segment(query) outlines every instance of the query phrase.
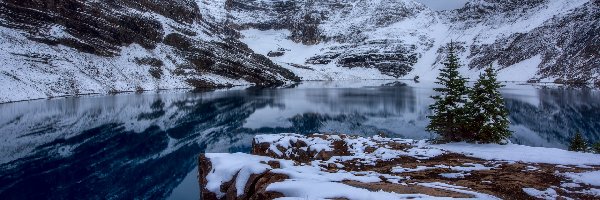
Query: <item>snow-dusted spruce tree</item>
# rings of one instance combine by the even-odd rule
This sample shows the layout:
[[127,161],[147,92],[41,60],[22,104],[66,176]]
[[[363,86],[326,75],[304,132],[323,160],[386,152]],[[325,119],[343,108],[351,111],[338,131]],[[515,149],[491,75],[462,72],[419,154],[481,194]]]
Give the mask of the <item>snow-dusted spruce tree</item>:
[[427,131],[433,132],[439,134],[441,140],[447,142],[465,141],[465,134],[468,134],[468,120],[465,106],[468,96],[468,89],[466,85],[467,79],[462,77],[459,73],[458,69],[460,68],[459,60],[456,54],[456,46],[451,42],[448,47],[448,54],[444,65],[445,67],[441,69],[436,83],[443,86],[439,88],[433,88],[438,94],[432,97],[436,102],[429,107],[433,114],[427,117],[430,118],[430,123],[427,127]]
[[586,152],[588,149],[588,145],[586,141],[580,132],[577,132],[570,142],[569,151],[584,152]]
[[592,151],[597,154],[600,154],[600,142],[597,142],[593,144],[592,147]]
[[468,116],[471,120],[471,129],[469,133],[473,134],[468,140],[472,142],[487,143],[502,143],[513,134],[509,129],[510,122],[508,118],[508,110],[505,108],[504,99],[499,91],[504,85],[497,81],[497,71],[490,65],[475,83],[469,94],[469,100],[466,106],[468,112]]

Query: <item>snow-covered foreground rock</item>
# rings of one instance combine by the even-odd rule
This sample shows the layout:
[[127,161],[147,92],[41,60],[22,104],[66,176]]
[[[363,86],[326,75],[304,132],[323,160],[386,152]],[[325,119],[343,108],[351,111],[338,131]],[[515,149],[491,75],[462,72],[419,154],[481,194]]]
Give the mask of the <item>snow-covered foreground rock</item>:
[[597,176],[600,172],[600,155],[570,152],[562,150],[537,148],[515,145],[499,146],[495,145],[453,144],[435,145],[422,140],[397,139],[378,136],[368,138],[355,136],[317,134],[306,136],[295,134],[279,134],[277,135],[259,135],[255,137],[251,154],[238,153],[230,154],[201,154],[199,160],[199,180],[202,190],[202,199],[416,199],[444,199],[453,198],[466,199],[470,198],[483,199],[551,199],[560,198],[589,199],[600,198],[600,184]]

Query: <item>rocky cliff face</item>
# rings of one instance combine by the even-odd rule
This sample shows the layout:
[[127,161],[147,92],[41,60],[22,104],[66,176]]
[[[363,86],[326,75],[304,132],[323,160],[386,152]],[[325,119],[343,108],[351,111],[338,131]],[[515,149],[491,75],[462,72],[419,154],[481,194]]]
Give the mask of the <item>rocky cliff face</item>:
[[176,0],[162,1],[154,0],[132,1],[128,0],[102,1],[69,0],[65,1],[4,0],[0,2],[0,57],[2,57],[0,73],[0,83],[5,86],[0,91],[3,95],[0,102],[80,94],[182,88],[200,88],[247,84],[270,85],[299,80],[294,74],[272,62],[264,56],[256,54],[245,45],[231,37],[235,31],[204,18],[198,3],[190,0]]
[[[381,31],[398,22],[408,20],[424,13],[434,15],[427,7],[411,0],[396,1],[386,0],[379,2],[363,1],[261,1],[228,0],[227,8],[231,15],[232,23],[236,23],[242,28],[253,28],[262,30],[277,29],[286,29],[290,31],[288,39],[294,42],[306,45],[329,44],[300,63],[293,63],[300,65],[329,65],[347,68],[374,68],[387,77],[399,78],[408,74],[421,56],[418,52],[422,47],[429,48],[428,40],[415,43],[404,40],[415,37],[424,38],[424,35],[415,31],[407,35],[405,39],[398,39],[397,37],[371,37],[378,33],[389,34]],[[422,18],[426,20],[433,20],[433,18]]]
[[[470,46],[470,59],[469,67],[476,68],[494,63],[502,67],[509,67],[536,56],[541,56],[541,62],[534,67],[538,67],[537,76],[541,78],[552,78],[560,81],[587,82],[593,82],[600,83],[600,19],[600,3],[596,1],[575,1],[570,3],[550,0],[533,0],[520,2],[488,0],[469,4],[464,8],[456,11],[451,21],[464,21],[461,25],[454,27],[458,30],[463,29],[468,30],[480,24],[487,26],[493,26],[504,23],[516,23],[514,29],[523,28],[512,33],[508,32],[499,37],[491,43],[483,44],[474,44]],[[543,21],[545,15],[553,16]],[[531,23],[526,27],[522,27],[523,23]],[[556,9],[561,7],[565,9]]]
[[[435,12],[413,0],[394,0],[370,1],[366,0],[320,1],[265,1],[227,0],[230,22],[238,24],[241,29],[251,28],[260,30],[275,29],[286,29],[290,32],[277,39],[282,41],[289,40],[307,45],[312,50],[312,55],[295,62],[291,62],[290,69],[306,79],[311,72],[294,69],[297,64],[312,69],[343,67],[341,68],[375,68],[386,77],[393,78],[420,76],[431,80],[438,74],[435,70],[443,56],[444,48],[451,41],[457,42],[461,47],[461,55],[467,75],[475,78],[480,68],[493,64],[509,75],[506,79],[512,81],[544,80],[549,81],[564,81],[600,83],[599,20],[599,1],[583,0],[570,1],[548,0],[508,1],[492,0],[481,0],[471,1],[463,8],[456,10]],[[272,58],[279,63],[290,63],[289,59]],[[290,54],[301,54],[306,48],[296,51],[292,48]],[[289,46],[284,42],[274,41],[280,43],[271,48]],[[265,46],[249,45],[257,51]],[[265,35],[248,34],[252,37],[261,37]]]

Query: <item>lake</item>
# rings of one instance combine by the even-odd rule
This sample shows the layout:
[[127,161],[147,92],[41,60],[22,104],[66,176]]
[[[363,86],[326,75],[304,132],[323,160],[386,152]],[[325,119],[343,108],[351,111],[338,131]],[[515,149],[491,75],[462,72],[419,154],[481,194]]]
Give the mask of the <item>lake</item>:
[[[0,104],[0,199],[199,199],[199,190],[196,178],[197,154],[204,152],[249,152],[253,136],[257,134],[290,132],[306,134],[313,133],[343,133],[369,136],[382,133],[392,137],[423,139],[436,137],[423,129],[427,125],[433,84],[408,81],[338,81],[334,82],[308,82],[279,89],[250,88],[222,90],[209,92],[163,91],[158,93],[124,94],[109,96],[92,96]],[[502,90],[510,114],[511,128],[515,133],[511,139],[512,143],[565,149],[572,134],[579,131],[591,142],[600,141],[600,91],[585,89],[570,89],[512,84]]]

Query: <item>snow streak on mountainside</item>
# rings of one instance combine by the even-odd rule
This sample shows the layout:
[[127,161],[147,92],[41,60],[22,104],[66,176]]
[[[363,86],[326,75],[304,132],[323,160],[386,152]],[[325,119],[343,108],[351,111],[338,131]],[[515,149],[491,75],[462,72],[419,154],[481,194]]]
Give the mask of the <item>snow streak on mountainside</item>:
[[181,88],[210,88],[222,86],[251,84],[264,85],[280,84],[298,79],[293,73],[275,64],[265,57],[254,53],[238,40],[231,38],[235,31],[225,27],[220,27],[209,18],[205,18],[200,7],[205,7],[205,2],[197,2],[190,0],[179,0],[161,1],[154,0],[132,1],[128,0],[108,1],[94,1],[76,0],[58,1],[2,0],[0,5],[0,68],[0,102],[14,101],[67,95]]
[[270,56],[276,62],[300,75],[304,80],[321,79],[350,79],[358,77],[353,73],[343,73],[353,70],[376,69],[382,75],[367,73],[366,78],[412,78],[417,75],[424,79],[433,80],[444,54],[444,47],[453,40],[460,45],[460,54],[465,66],[463,70],[469,77],[475,78],[482,67],[493,64],[502,70],[500,77],[508,81],[526,81],[530,80],[592,82],[600,83],[600,1],[594,0],[533,0],[517,1],[495,0],[474,0],[457,10],[435,12],[413,0],[332,0],[310,1],[276,0],[226,0],[225,5],[230,16],[224,22],[239,26],[245,36],[242,40],[258,53]]

